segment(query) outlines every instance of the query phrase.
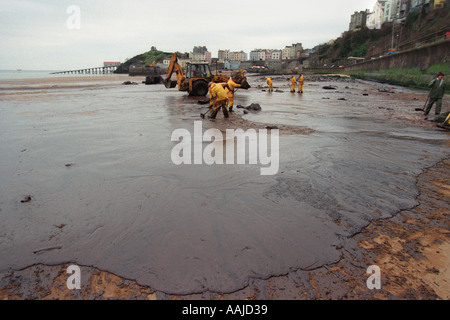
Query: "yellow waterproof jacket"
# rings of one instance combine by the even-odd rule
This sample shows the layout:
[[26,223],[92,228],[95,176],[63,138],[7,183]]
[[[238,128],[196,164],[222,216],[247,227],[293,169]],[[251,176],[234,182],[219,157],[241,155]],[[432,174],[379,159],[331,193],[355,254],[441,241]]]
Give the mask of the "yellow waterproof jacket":
[[272,84],[272,79],[270,78],[265,79],[267,80],[267,84],[270,86],[272,86],[273,82]]
[[241,87],[241,85],[236,83],[230,78],[227,83],[227,86],[230,92],[234,93],[234,89],[237,88]]
[[296,79],[294,75],[290,80],[293,85],[297,84],[296,83]]
[[212,97],[210,98],[216,98],[216,101],[227,100],[227,93],[224,87],[225,85],[226,87],[227,83],[219,83],[221,84],[216,84],[213,86],[211,86],[211,93]]
[[299,80],[299,84],[302,85],[304,84],[304,77],[302,76],[300,76]]

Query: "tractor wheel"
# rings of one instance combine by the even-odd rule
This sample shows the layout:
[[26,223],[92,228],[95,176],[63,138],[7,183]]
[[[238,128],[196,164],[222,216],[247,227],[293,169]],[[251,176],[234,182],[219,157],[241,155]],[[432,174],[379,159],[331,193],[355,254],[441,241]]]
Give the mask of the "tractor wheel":
[[206,96],[206,95],[208,92],[208,86],[207,82],[203,81],[196,81],[193,85],[193,89],[190,93],[191,96]]

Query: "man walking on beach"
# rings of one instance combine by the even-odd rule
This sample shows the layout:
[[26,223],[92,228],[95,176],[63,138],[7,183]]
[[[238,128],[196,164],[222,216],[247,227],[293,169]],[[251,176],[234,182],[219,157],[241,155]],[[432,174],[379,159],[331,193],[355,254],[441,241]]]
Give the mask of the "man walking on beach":
[[429,100],[428,104],[424,113],[426,115],[428,115],[434,103],[436,103],[435,114],[438,115],[440,114],[442,106],[442,100],[445,93],[445,83],[443,79],[444,75],[441,71],[437,76],[437,78],[430,82],[429,87],[431,88]]

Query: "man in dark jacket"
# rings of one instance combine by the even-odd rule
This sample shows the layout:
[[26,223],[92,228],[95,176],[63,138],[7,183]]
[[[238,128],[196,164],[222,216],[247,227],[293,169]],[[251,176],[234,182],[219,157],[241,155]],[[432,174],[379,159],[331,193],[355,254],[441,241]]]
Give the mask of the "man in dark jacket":
[[429,87],[431,88],[429,100],[428,104],[425,111],[425,115],[428,115],[434,103],[436,103],[435,114],[438,115],[440,114],[442,106],[442,101],[445,91],[445,83],[443,79],[444,75],[441,71],[437,76],[437,78],[430,82]]

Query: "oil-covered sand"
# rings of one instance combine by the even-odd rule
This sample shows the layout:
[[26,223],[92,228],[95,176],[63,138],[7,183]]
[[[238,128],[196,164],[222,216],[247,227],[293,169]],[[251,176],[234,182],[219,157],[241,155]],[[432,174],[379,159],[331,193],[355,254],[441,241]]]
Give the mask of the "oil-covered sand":
[[[178,90],[169,90],[161,85],[121,85],[129,77],[105,76],[5,82],[0,83],[0,106],[2,113],[0,129],[0,262],[2,298],[181,298],[245,298],[268,299],[329,298],[448,298],[448,261],[449,248],[448,233],[448,133],[442,131],[413,109],[423,107],[427,93],[402,88],[330,77],[307,77],[304,94],[290,93],[288,82],[280,77],[274,79],[275,88],[282,92],[266,92],[264,77],[250,77],[251,90],[237,92],[235,105],[261,104],[262,111],[245,113],[238,107],[229,119],[202,120],[200,114],[208,109]],[[193,132],[194,121],[202,121],[203,129],[260,129],[277,126],[280,130],[280,169],[275,176],[260,176],[260,165],[173,165],[171,133],[180,127]],[[65,269],[70,263],[82,266],[82,291],[70,291],[65,288]],[[365,286],[367,266],[380,265],[383,281],[383,290],[370,290]],[[421,271],[443,280],[411,281],[419,259],[428,259]],[[396,257],[405,264],[402,268],[392,262]],[[449,111],[447,96],[442,110]],[[435,250],[426,255],[423,248]],[[397,278],[389,283],[390,274]]]

